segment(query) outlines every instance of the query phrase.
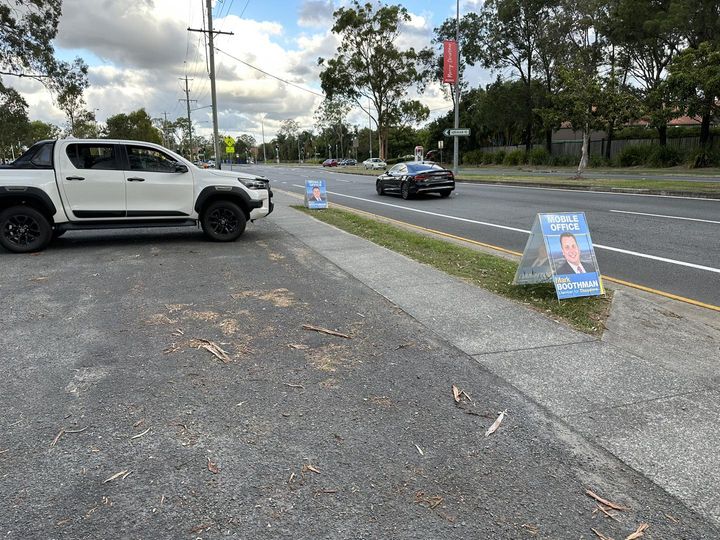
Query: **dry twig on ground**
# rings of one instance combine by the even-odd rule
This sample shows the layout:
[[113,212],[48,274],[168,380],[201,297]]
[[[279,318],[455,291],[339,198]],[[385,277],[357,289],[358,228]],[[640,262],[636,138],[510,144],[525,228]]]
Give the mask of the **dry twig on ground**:
[[321,327],[316,327],[312,325],[307,324],[303,324],[302,328],[308,330],[329,335],[340,337],[347,339],[352,339],[349,335],[338,332]]

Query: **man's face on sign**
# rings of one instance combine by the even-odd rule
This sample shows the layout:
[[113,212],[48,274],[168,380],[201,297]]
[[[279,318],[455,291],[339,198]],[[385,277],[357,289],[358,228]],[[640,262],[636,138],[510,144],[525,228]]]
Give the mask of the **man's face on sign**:
[[561,243],[562,252],[565,259],[570,263],[576,265],[580,264],[580,251],[577,244],[575,238],[568,236],[562,238]]
[[312,189],[314,199],[315,198],[320,198],[321,196],[320,190],[319,187],[313,187],[313,191]]

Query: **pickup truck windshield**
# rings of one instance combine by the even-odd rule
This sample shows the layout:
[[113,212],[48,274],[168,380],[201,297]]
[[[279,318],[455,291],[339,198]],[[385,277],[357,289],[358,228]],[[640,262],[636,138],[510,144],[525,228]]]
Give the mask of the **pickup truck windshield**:
[[21,169],[53,169],[53,153],[54,141],[36,143],[17,159],[11,163],[9,167]]

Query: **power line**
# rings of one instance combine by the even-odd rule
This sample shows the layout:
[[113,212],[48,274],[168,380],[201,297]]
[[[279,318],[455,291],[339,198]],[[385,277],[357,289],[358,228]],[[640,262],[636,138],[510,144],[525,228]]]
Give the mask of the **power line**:
[[324,95],[298,85],[289,81],[283,79],[265,71],[250,64],[230,54],[215,47],[215,50],[241,63],[266,75],[279,81],[314,95],[320,97],[324,99],[326,97]]

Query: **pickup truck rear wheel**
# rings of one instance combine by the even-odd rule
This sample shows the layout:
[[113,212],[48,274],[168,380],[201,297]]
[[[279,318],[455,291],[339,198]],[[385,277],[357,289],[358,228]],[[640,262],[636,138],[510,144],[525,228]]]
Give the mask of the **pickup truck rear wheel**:
[[208,205],[202,214],[201,219],[201,223],[204,233],[213,241],[227,242],[234,241],[242,235],[246,226],[246,218],[244,213],[235,203],[228,201],[217,201]]
[[51,225],[45,216],[33,208],[24,206],[14,206],[0,212],[0,244],[9,251],[17,253],[24,253],[42,250],[48,245],[52,237]]

